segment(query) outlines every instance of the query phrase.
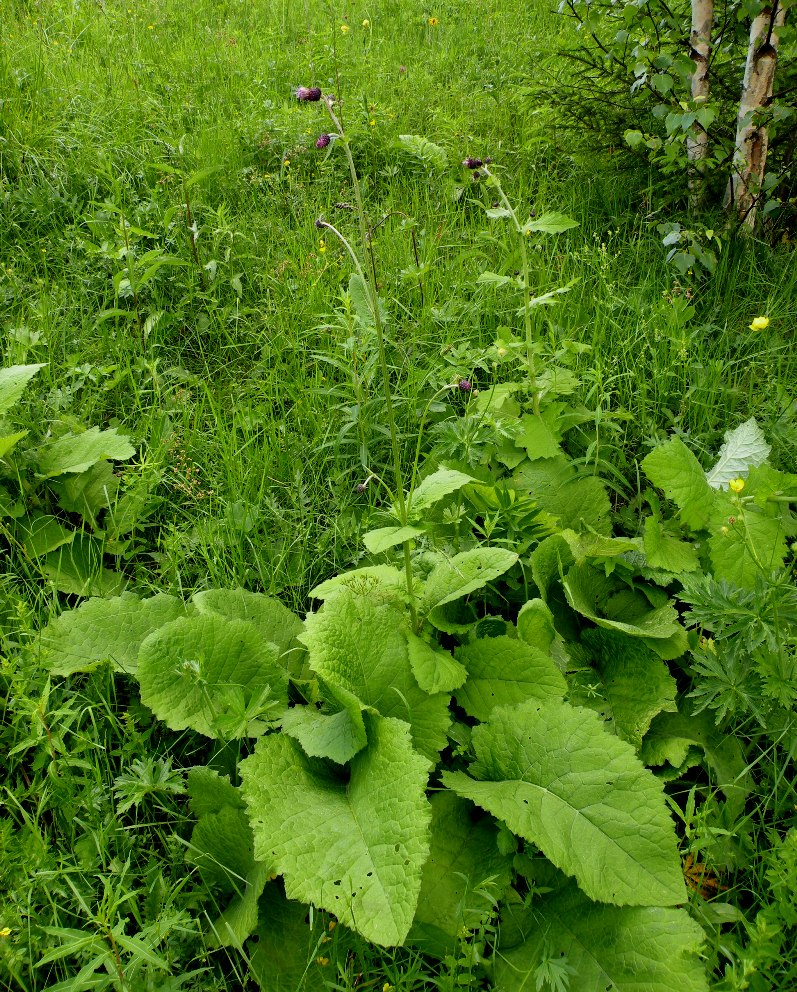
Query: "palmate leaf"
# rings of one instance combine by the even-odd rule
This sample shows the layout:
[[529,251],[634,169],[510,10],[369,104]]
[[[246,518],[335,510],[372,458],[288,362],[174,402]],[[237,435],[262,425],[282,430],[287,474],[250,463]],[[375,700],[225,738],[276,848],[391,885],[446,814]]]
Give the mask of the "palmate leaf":
[[467,681],[455,694],[457,702],[469,715],[481,721],[488,720],[493,710],[498,706],[511,705],[532,699],[541,701],[552,698],[562,698],[567,690],[567,684],[557,665],[548,654],[522,641],[504,635],[477,639],[459,648],[456,654],[457,660],[463,664],[468,673]]
[[418,907],[408,941],[425,952],[441,958],[452,951],[463,928],[472,929],[493,906],[489,899],[498,900],[511,881],[512,856],[498,852],[498,828],[491,818],[482,815],[469,803],[450,792],[443,791],[432,796],[431,846],[430,855],[424,868]]
[[[262,724],[250,730],[250,724],[261,715],[268,719],[278,717],[287,704],[288,676],[279,662],[279,648],[264,640],[254,625],[246,621],[199,614],[172,621],[157,629],[144,640],[139,651],[138,670],[142,701],[172,730],[193,729],[211,738],[255,736],[263,730]],[[257,711],[249,717],[249,705],[254,705]]]
[[310,666],[323,681],[329,692],[344,709],[354,706],[404,720],[410,724],[413,742],[421,753],[434,760],[447,742],[446,733],[450,720],[447,694],[430,695],[420,687],[413,673],[408,646],[409,631],[403,609],[390,602],[382,602],[349,588],[341,588],[321,610],[308,616],[300,639],[308,648]]
[[473,778],[461,772],[443,772],[442,784],[503,820],[510,830],[537,845],[554,865],[573,877],[589,898],[618,905],[673,905],[686,901],[673,823],[667,811],[661,784],[641,763],[629,744],[606,732],[598,715],[553,699],[543,703],[530,702],[493,711],[490,722],[473,729],[473,746],[478,759],[470,768]]
[[516,947],[499,947],[495,959],[495,992],[538,992],[537,973],[543,958],[565,958],[572,969],[570,988],[575,992],[590,990],[613,992],[707,992],[708,986],[700,955],[705,937],[701,928],[683,909],[642,907],[617,907],[592,903],[572,884],[557,892],[535,899],[532,909],[508,914],[502,932],[513,931]]
[[190,611],[180,599],[162,593],[145,600],[131,593],[124,593],[120,596],[107,599],[96,598],[88,600],[76,609],[64,613],[40,631],[40,659],[53,674],[64,676],[91,669],[104,662],[111,661],[116,670],[134,675],[137,671],[139,647],[149,634]]
[[297,743],[280,734],[260,738],[254,754],[241,763],[242,788],[255,838],[255,857],[272,864],[284,877],[286,896],[332,911],[338,919],[375,943],[390,947],[404,942],[414,917],[424,864],[429,854],[430,808],[425,793],[430,764],[413,750],[407,725],[401,720],[368,717],[369,746],[351,761],[349,782],[334,776],[324,764],[308,758]]

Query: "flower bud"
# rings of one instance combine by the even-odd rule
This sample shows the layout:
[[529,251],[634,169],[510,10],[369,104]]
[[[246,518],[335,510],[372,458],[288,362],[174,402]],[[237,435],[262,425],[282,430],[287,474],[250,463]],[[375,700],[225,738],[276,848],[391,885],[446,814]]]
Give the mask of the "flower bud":
[[464,378],[458,381],[457,386],[461,392],[471,392],[473,387],[471,382],[467,379]]
[[465,167],[472,170],[481,168],[484,164],[484,162],[482,159],[471,157],[467,157],[462,163]]
[[295,91],[295,95],[298,100],[304,102],[316,102],[320,100],[322,95],[321,89],[317,87],[308,87],[300,86]]

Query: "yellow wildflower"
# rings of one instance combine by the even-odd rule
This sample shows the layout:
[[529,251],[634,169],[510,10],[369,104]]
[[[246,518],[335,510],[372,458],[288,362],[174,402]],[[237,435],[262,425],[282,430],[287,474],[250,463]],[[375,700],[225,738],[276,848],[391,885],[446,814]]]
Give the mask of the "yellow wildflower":
[[432,16],[428,18],[428,22],[429,26],[433,27],[437,27],[440,23],[437,17]]
[[327,249],[326,250],[326,245],[324,239],[319,240],[319,252],[321,253],[325,253]]
[[767,316],[759,316],[754,318],[749,326],[752,331],[761,331],[765,329],[769,326],[770,320]]
[[370,28],[370,22],[367,18],[362,21],[362,27],[366,29]]
[[346,24],[342,24],[340,28],[341,33],[346,34],[350,31],[350,27]]
[[744,489],[745,485],[745,480],[741,478],[737,478],[729,482],[729,488],[733,493],[738,494]]
[[5,927],[0,930],[0,937],[9,937],[12,931],[9,927]]

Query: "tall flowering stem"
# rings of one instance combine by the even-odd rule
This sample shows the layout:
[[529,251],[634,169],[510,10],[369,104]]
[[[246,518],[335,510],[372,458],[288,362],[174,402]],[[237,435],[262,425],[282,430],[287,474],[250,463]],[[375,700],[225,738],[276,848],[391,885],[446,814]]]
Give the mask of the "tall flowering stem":
[[479,169],[488,179],[497,192],[504,207],[508,212],[515,230],[519,236],[523,279],[524,315],[524,322],[526,342],[527,362],[533,393],[533,405],[534,413],[538,415],[540,411],[540,394],[537,388],[533,334],[531,318],[531,298],[528,257],[526,245],[526,233],[519,221],[515,210],[503,190],[499,180],[489,169],[486,164],[482,164]]
[[[404,527],[408,522],[408,505],[405,498],[397,427],[395,420],[383,328],[376,286],[377,282],[376,267],[368,233],[359,180],[347,136],[333,106],[334,100],[327,95],[323,101],[335,128],[335,137],[340,140],[347,160],[352,182],[360,233],[362,257],[370,262],[370,278],[366,278],[356,254],[338,231],[325,222],[320,222],[332,230],[346,246],[365,285],[369,298],[374,319],[391,442],[396,494],[400,521]],[[413,591],[413,577],[409,542],[404,542],[403,548],[406,582],[413,628],[418,626]]]

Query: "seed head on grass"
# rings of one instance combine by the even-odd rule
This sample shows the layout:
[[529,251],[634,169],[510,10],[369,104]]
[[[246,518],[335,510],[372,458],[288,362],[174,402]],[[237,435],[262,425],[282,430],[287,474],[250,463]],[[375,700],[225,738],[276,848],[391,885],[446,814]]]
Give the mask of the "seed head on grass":
[[322,90],[318,87],[309,87],[301,86],[296,88],[295,93],[296,99],[302,102],[316,102],[320,100],[322,96]]

